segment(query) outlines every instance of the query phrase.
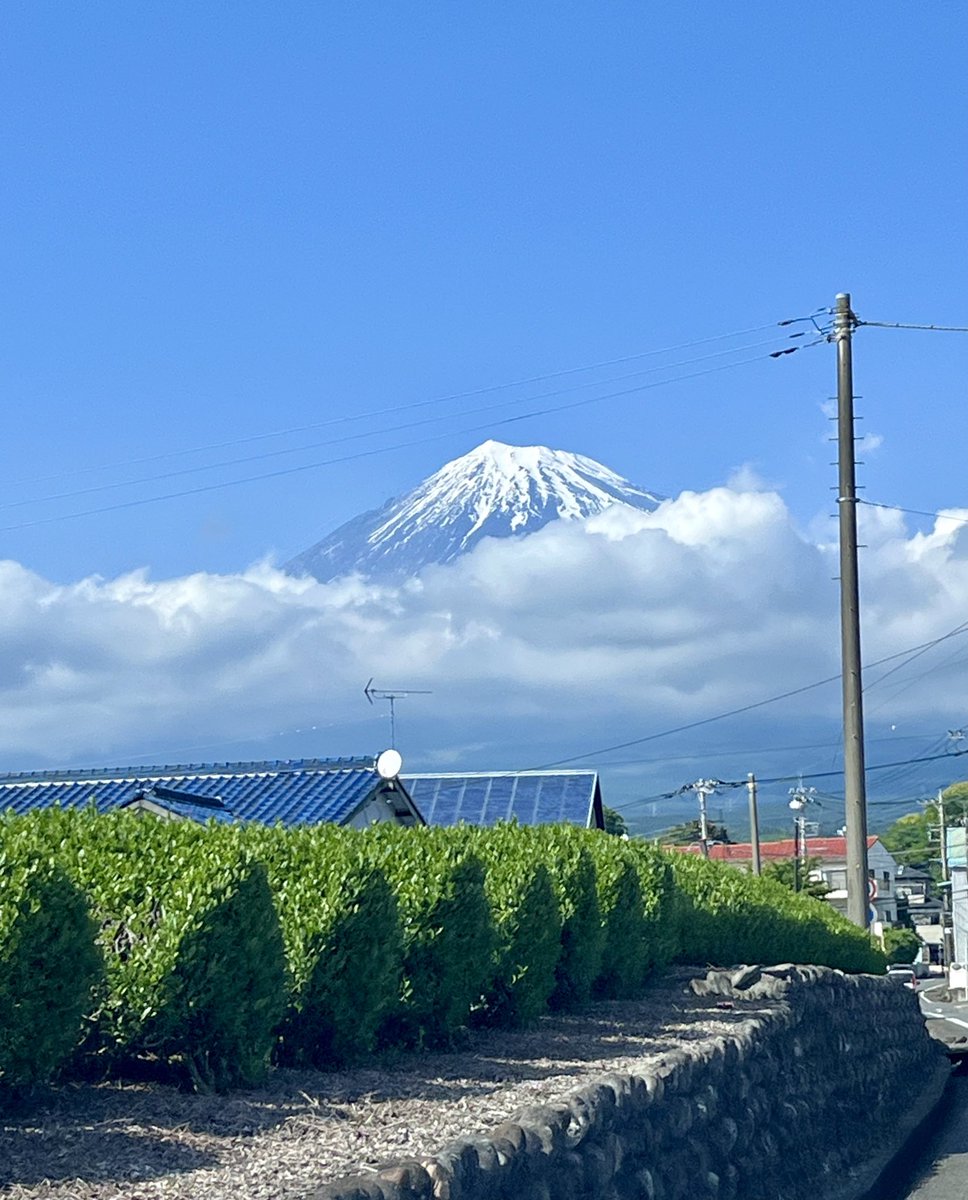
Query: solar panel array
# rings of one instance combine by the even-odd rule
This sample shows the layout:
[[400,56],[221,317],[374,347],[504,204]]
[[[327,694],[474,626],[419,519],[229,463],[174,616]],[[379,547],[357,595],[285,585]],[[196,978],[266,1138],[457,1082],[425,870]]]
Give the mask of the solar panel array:
[[[219,799],[224,809],[239,820],[292,825],[328,822],[343,824],[385,786],[371,765],[329,769],[293,767],[251,763],[245,773],[202,766],[189,770],[176,768],[133,768],[123,777],[67,778],[64,773],[0,777],[0,809],[21,813],[50,806],[83,807],[93,803],[102,812],[135,800],[141,793],[175,812],[200,820],[214,815],[210,805],[198,804],[198,812],[190,812],[193,796],[201,801]],[[153,787],[162,789],[157,797],[150,796]],[[163,795],[165,791],[177,793],[177,797]]]
[[596,825],[594,800],[598,784],[597,773],[578,771],[546,772],[446,774],[405,775],[403,781],[414,802],[429,825],[451,826],[462,822],[474,825],[492,825],[499,821],[513,819],[525,825],[565,822],[585,827]]

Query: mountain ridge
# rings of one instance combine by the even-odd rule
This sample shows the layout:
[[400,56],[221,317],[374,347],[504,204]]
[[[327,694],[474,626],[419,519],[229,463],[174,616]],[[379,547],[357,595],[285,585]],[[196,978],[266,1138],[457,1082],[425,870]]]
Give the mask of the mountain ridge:
[[412,575],[427,565],[449,563],[473,548],[483,537],[521,536],[536,531],[555,519],[582,520],[616,504],[652,512],[664,498],[631,483],[592,458],[541,446],[518,447],[489,439],[467,454],[450,461],[409,492],[387,501],[383,506],[358,515],[282,566],[292,574],[310,575],[323,582],[352,573],[384,578]]

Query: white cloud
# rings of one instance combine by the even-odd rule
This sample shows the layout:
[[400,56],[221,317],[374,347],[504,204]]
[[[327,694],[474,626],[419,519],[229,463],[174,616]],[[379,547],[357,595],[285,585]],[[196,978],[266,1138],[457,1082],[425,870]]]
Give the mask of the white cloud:
[[[559,522],[523,540],[487,540],[464,559],[395,588],[349,578],[326,585],[291,578],[263,563],[235,576],[203,575],[155,582],[144,572],[62,586],[47,582],[13,562],[0,563],[0,755],[8,769],[65,762],[132,761],[151,746],[165,759],[197,744],[226,747],[204,758],[238,757],[232,746],[262,747],[266,736],[295,728],[316,733],[285,745],[285,753],[334,755],[378,750],[386,739],[383,711],[368,709],[361,690],[370,675],[381,685],[432,690],[400,707],[422,759],[456,766],[466,746],[479,767],[489,745],[495,766],[531,765],[502,758],[501,744],[553,746],[558,757],[740,706],[838,672],[837,547],[804,538],[776,493],[719,488],[703,493],[686,492],[649,514],[617,507],[585,523]],[[864,507],[861,511],[865,658],[879,658],[943,633],[962,622],[968,583],[968,527],[940,516],[932,533],[908,536],[900,513]],[[896,714],[968,712],[968,686],[957,671],[940,691],[929,676],[913,687],[911,673],[897,672]],[[797,713],[836,715],[840,697],[831,689],[804,694]],[[924,657],[919,670],[941,660]]]

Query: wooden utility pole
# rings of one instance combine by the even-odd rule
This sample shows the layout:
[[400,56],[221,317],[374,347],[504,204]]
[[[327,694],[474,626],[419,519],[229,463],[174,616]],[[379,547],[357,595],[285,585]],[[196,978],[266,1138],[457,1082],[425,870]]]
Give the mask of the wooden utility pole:
[[832,338],[837,348],[838,450],[838,501],[839,523],[844,765],[846,810],[847,878],[847,916],[857,925],[866,928],[869,923],[866,789],[863,722],[855,472],[855,437],[853,404],[852,335],[857,320],[851,309],[849,293],[837,295]]

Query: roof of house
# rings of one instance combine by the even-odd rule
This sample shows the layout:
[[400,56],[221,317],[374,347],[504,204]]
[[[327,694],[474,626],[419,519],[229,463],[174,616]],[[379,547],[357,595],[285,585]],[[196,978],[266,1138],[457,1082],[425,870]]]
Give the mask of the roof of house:
[[908,864],[901,864],[898,868],[897,875],[899,882],[904,881],[919,881],[932,882],[932,877],[930,873],[918,867],[915,867]]
[[136,807],[164,816],[169,816],[204,823],[210,820],[220,824],[235,824],[239,820],[218,796],[210,797],[170,788],[157,784],[147,788],[138,790],[130,798],[119,803],[118,808]]
[[451,826],[462,822],[475,825],[492,825],[499,821],[514,819],[525,825],[565,822],[592,828],[604,828],[600,783],[596,771],[559,770],[555,771],[406,774],[403,779],[411,796],[429,825]]
[[379,777],[372,758],[359,758],[127,767],[71,771],[51,771],[0,775],[0,809],[20,813],[49,806],[80,807],[93,803],[101,812],[145,800],[176,815],[199,820],[237,820],[290,825],[328,823],[345,824],[373,798],[383,797],[404,823],[421,823],[421,819],[401,781],[387,781]]
[[[834,861],[846,859],[846,838],[842,837],[806,838],[806,853],[808,857]],[[752,860],[752,843],[721,844],[714,843],[709,845],[709,857],[718,861],[745,862]],[[794,839],[783,839],[778,841],[763,841],[760,845],[761,860],[777,860],[793,858],[796,852]],[[701,846],[696,842],[669,847],[678,851],[693,854],[701,854]],[[868,836],[867,841],[868,850],[880,840],[875,836]]]

